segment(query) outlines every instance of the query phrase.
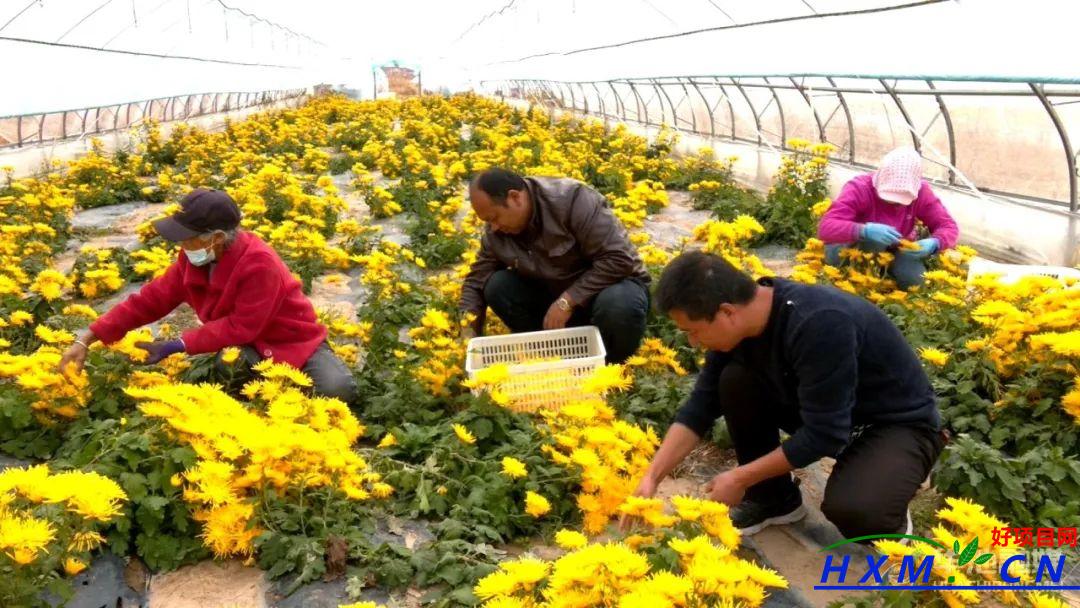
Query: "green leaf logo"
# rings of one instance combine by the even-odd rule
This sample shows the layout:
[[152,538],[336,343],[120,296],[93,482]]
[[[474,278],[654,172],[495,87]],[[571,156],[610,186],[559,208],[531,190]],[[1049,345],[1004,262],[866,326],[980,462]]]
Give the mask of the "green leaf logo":
[[989,561],[994,555],[990,553],[982,555],[976,559],[974,563],[977,565],[982,565]]
[[[972,560],[978,548],[978,537],[975,537],[963,550],[958,557],[958,565],[963,566]],[[955,542],[954,548],[959,547],[959,543]]]

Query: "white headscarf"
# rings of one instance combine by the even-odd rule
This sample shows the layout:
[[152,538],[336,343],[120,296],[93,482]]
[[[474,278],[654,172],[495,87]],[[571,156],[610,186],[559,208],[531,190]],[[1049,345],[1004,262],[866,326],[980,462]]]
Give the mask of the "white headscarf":
[[903,147],[892,150],[882,159],[880,167],[873,175],[872,181],[879,197],[886,201],[902,205],[910,205],[917,197],[921,186],[923,166],[921,157],[915,149],[910,147]]

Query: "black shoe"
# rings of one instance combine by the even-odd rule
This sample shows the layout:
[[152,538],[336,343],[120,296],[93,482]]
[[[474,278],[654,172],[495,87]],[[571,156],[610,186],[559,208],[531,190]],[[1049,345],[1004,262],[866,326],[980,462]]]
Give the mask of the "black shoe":
[[742,535],[752,535],[771,525],[787,524],[800,520],[805,517],[806,511],[802,503],[801,494],[797,491],[790,497],[782,502],[766,504],[749,500],[745,500],[729,511],[732,522]]

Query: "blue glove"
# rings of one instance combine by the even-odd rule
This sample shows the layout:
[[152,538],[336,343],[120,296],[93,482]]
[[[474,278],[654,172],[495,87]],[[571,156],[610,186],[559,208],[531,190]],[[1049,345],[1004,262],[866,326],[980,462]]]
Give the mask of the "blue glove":
[[880,247],[885,248],[898,244],[901,239],[900,233],[894,228],[885,224],[875,223],[865,223],[862,228],[860,234],[861,239],[867,241]]
[[182,340],[178,339],[165,341],[143,342],[136,343],[135,346],[148,352],[148,358],[142,363],[145,365],[152,365],[171,355],[185,351],[185,346]]
[[940,242],[935,238],[928,238],[917,241],[915,244],[919,246],[918,250],[900,252],[904,255],[918,259],[923,259],[937,252],[940,246]]

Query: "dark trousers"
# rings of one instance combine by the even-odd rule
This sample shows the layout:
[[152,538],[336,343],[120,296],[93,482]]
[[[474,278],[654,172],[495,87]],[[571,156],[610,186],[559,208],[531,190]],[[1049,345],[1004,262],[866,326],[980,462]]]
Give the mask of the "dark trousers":
[[[355,379],[347,366],[331,349],[324,341],[311,356],[301,369],[312,381],[312,393],[319,396],[338,399],[348,404],[353,404],[356,392]],[[239,360],[233,365],[242,365],[242,373],[252,373],[251,368],[263,359],[257,350],[250,346],[242,346]],[[225,370],[229,367],[222,362],[220,353],[215,361],[220,370]]]
[[[919,487],[926,478],[945,445],[940,433],[924,427],[899,425],[870,425],[861,429],[837,458],[825,489],[821,512],[847,537],[902,531],[906,523],[907,508]],[[794,434],[802,424],[797,405],[784,405],[770,384],[741,364],[729,363],[722,372],[719,384],[719,402],[740,464],[751,462],[780,446],[779,429]],[[798,490],[790,473],[757,483],[748,489],[745,499],[763,502],[781,501]]]
[[[598,327],[607,352],[607,363],[620,363],[630,357],[638,348],[644,334],[649,303],[649,294],[646,287],[633,279],[625,279],[604,289],[584,306],[576,307],[567,325],[571,327],[593,325]],[[542,281],[528,279],[511,270],[499,270],[489,278],[484,289],[486,303],[514,333],[543,330],[543,317],[560,294],[551,292]]]

